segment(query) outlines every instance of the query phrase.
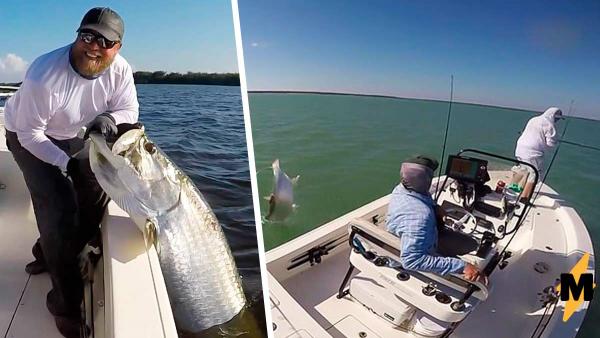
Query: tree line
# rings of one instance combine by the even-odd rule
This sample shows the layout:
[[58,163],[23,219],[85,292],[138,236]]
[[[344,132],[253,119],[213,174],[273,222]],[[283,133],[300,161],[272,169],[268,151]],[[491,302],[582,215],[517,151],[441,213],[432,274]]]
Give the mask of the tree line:
[[239,73],[212,73],[190,72],[183,74],[175,72],[168,73],[163,71],[156,71],[152,72],[144,71],[138,71],[133,74],[135,83],[138,84],[190,84],[213,85],[240,86]]
[[[206,85],[240,86],[239,73],[214,73],[188,72],[184,74],[174,72],[156,71],[152,72],[146,71],[138,71],[133,73],[135,84],[183,84]],[[0,86],[20,86],[21,82],[17,83],[0,83]]]

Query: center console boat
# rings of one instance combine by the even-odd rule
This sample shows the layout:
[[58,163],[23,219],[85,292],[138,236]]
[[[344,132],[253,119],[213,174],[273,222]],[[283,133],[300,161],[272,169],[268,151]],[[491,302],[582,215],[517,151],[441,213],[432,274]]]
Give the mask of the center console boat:
[[[434,180],[431,192],[438,205],[446,212],[445,225],[448,230],[461,232],[477,242],[477,248],[459,258],[478,267],[488,278],[488,284],[466,280],[461,274],[442,275],[403,269],[399,258],[402,239],[386,231],[387,211],[390,196],[385,196],[338,218],[268,252],[267,265],[273,322],[274,337],[455,337],[465,338],[548,337],[574,337],[584,318],[588,302],[579,307],[567,322],[562,321],[566,303],[561,301],[557,290],[560,274],[569,272],[577,262],[588,257],[587,272],[593,273],[593,247],[585,225],[574,209],[547,185],[540,183],[538,193],[528,198],[520,198],[518,191],[495,187],[499,181],[508,182],[514,177],[509,165],[503,170],[489,170],[488,159],[522,167],[529,165],[516,160],[469,148],[449,157],[445,175]],[[538,172],[531,166],[534,184],[538,182]]]

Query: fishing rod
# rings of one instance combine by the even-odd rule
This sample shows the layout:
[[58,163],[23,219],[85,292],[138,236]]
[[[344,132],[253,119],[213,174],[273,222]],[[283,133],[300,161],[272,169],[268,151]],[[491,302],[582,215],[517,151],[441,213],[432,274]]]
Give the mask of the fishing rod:
[[[571,145],[588,149],[593,150],[600,151],[600,147],[597,147],[584,144],[567,140],[565,140],[559,139],[558,142],[559,142]],[[520,135],[523,133],[520,131],[517,133]]]
[[441,157],[441,161],[439,165],[438,172],[438,178],[436,182],[435,197],[436,203],[441,193],[441,191],[438,192],[438,188],[441,175],[442,168],[443,166],[446,146],[450,120],[453,100],[453,75],[451,75],[450,98],[448,110],[443,144]]

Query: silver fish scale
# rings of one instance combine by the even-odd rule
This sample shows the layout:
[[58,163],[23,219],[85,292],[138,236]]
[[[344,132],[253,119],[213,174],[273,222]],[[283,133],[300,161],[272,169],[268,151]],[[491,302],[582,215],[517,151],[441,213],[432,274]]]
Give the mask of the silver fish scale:
[[160,264],[176,323],[180,329],[190,332],[198,332],[231,319],[243,308],[246,302],[240,278],[231,251],[217,218],[192,181],[155,146],[149,141],[143,130],[133,130],[126,133],[109,150],[104,139],[95,135],[89,135],[94,144],[90,148],[90,163],[100,185],[115,202],[132,216],[144,218],[153,223],[157,232],[157,242]]
[[198,199],[195,188],[186,180],[183,184],[179,205],[173,210],[156,218],[159,229],[158,239],[160,250],[159,257],[173,310],[178,326],[188,331],[195,332],[229,320],[238,313],[245,304],[245,300],[236,266],[222,230],[214,214],[203,200]]

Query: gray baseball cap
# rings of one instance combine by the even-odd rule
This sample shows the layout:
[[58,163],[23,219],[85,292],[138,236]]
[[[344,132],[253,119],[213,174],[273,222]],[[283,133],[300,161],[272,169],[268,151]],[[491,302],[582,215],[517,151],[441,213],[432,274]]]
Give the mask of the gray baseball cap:
[[124,33],[124,24],[122,18],[113,10],[107,7],[97,7],[91,9],[85,14],[77,31],[78,32],[85,29],[90,29],[99,33],[107,39],[114,41],[122,41]]
[[427,167],[434,171],[437,169],[439,164],[438,161],[429,157],[421,155],[417,155],[417,156],[412,157],[405,160],[404,163],[413,163],[422,165]]

